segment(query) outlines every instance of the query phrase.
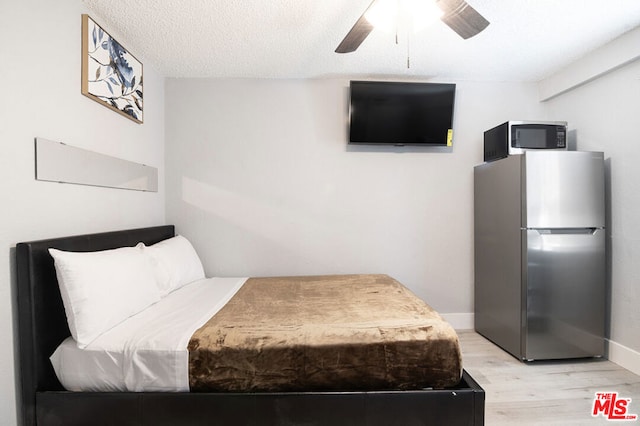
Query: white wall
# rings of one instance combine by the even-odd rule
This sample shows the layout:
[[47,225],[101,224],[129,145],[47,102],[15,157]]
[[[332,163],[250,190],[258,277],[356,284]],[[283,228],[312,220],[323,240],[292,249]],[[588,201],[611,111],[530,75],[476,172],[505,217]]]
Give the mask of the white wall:
[[[628,362],[619,361],[626,367],[640,375],[640,297],[640,193],[638,186],[640,179],[640,136],[638,123],[640,110],[640,62],[636,61],[577,88],[548,101],[546,107],[552,119],[568,120],[570,128],[575,129],[578,149],[585,150],[604,151],[607,163],[610,215],[608,222],[610,242],[611,270],[611,307],[610,336],[613,350],[627,354]],[[611,359],[616,360],[615,353]]]
[[[138,125],[80,94],[80,59],[81,14],[86,12],[80,1],[21,0],[0,2],[0,36],[2,99],[0,106],[0,193],[2,200],[0,211],[0,246],[4,248],[0,261],[0,342],[0,425],[12,425],[17,423],[15,394],[17,389],[14,360],[17,349],[14,327],[15,271],[14,247],[17,242],[58,236],[164,224],[164,79],[148,65],[144,68],[145,124]],[[160,192],[150,193],[34,181],[34,137],[43,137],[133,161],[145,163],[160,168]],[[127,40],[119,39],[127,48]]]
[[473,310],[473,166],[482,162],[482,131],[511,118],[542,118],[535,85],[513,84],[458,83],[454,123],[454,146],[451,153],[402,148],[377,149],[351,148],[346,145],[348,80],[198,80],[168,79],[166,89],[166,116],[167,220],[177,225],[178,230],[192,240],[202,258],[208,275],[231,276],[253,276],[349,273],[386,273],[398,279],[442,313],[470,314]]

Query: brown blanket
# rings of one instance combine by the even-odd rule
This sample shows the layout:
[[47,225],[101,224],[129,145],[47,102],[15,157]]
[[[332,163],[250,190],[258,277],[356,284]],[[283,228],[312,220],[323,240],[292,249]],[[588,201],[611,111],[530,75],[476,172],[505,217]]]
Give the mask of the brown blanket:
[[191,391],[232,391],[236,392],[413,389],[429,387],[441,388],[457,385],[461,376],[461,356],[456,332],[435,311],[398,282],[385,275],[352,275],[344,276],[289,277],[283,278],[250,278],[228,304],[192,335],[189,345],[189,367]]

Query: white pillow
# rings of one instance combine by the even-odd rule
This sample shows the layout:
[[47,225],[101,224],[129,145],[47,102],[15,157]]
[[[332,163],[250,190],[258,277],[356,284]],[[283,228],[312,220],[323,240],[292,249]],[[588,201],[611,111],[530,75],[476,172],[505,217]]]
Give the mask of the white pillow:
[[54,260],[57,277],[70,331],[80,348],[85,347],[104,332],[159,300],[160,295],[150,263],[143,251],[143,245],[93,252],[68,252],[55,249],[48,249]]
[[144,248],[149,257],[154,268],[161,295],[161,297],[187,284],[205,277],[203,266],[195,250],[189,241],[184,237],[179,235]]

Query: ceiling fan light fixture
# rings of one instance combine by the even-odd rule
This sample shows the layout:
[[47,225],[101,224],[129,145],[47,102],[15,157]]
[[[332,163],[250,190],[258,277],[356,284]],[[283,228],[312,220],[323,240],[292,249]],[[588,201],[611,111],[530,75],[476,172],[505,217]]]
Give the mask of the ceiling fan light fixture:
[[404,0],[411,3],[411,12],[413,23],[412,27],[415,32],[425,28],[442,17],[445,13],[436,5],[435,1],[415,0]]
[[364,15],[368,22],[376,28],[388,32],[394,32],[400,24],[414,31],[418,31],[426,27],[433,22],[442,17],[444,12],[439,8],[433,0],[376,0],[366,12]]
[[[368,36],[376,25],[378,28],[387,26],[396,32],[396,45],[398,41],[398,28],[403,25],[408,33],[425,26],[430,20],[426,17],[431,16],[435,19],[440,15],[443,22],[464,39],[472,37],[484,30],[490,23],[464,0],[372,0],[368,8],[359,18],[335,50],[336,53],[347,53],[354,52]],[[408,14],[412,19],[406,19],[399,16],[399,2],[415,5]],[[440,10],[432,15],[426,12],[419,12],[426,7],[428,11],[434,4]],[[405,22],[400,22],[403,18]]]
[[398,4],[398,0],[376,0],[366,12],[364,15],[367,21],[377,29],[380,29],[384,31],[393,31],[396,25],[399,11]]

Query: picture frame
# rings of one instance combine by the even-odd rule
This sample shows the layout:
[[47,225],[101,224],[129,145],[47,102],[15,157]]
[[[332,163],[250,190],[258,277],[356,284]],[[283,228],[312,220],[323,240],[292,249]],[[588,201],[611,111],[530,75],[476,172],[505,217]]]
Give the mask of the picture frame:
[[82,94],[130,119],[139,124],[143,124],[143,64],[138,60],[95,21],[88,14],[82,14],[82,79],[81,90]]

